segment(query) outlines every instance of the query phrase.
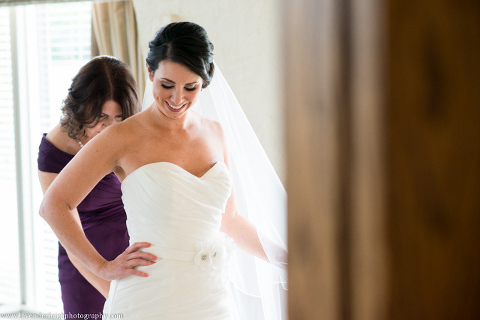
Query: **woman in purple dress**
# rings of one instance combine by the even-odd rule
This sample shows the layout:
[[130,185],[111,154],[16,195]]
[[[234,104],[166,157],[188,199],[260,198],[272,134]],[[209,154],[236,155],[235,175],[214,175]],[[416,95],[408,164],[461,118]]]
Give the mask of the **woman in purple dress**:
[[[39,149],[38,160],[39,178],[44,193],[59,173],[82,147],[109,125],[123,120],[138,112],[139,107],[136,89],[136,83],[127,65],[115,58],[107,56],[101,56],[93,59],[83,66],[73,79],[66,98],[63,103],[61,121],[55,128],[43,137]],[[87,238],[105,259],[112,260],[124,251],[130,245],[126,225],[126,216],[121,198],[120,182],[112,172],[104,177],[93,189],[77,208],[76,221],[81,224]],[[109,290],[110,282],[96,276],[77,260],[69,255],[67,251],[59,244],[58,266],[64,311],[67,318],[71,315],[78,319],[78,314],[101,314]]]

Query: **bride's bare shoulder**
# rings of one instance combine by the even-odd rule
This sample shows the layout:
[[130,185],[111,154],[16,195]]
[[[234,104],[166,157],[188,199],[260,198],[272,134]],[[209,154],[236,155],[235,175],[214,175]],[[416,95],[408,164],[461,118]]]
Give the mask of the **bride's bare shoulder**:
[[139,113],[119,123],[110,126],[103,131],[102,130],[102,135],[104,135],[106,141],[107,140],[113,144],[117,142],[121,142],[124,146],[131,142],[134,143],[136,139],[138,139],[142,132],[145,127],[144,123],[145,121],[145,116]]
[[201,126],[211,133],[223,136],[223,130],[221,125],[219,122],[205,118],[206,117],[201,116]]
[[223,129],[220,123],[209,119],[203,118],[203,122],[202,125],[205,129],[205,137],[212,143],[217,145],[221,145],[223,149],[226,149],[227,142],[226,141]]

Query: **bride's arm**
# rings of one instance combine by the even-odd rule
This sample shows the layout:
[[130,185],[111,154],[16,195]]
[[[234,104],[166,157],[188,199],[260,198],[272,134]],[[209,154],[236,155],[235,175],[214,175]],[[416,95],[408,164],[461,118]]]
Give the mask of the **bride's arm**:
[[[109,289],[110,285],[110,281],[101,278],[94,274],[89,270],[72,255],[67,250],[67,254],[70,260],[75,267],[88,282],[93,286],[106,298],[108,298]],[[39,170],[38,173],[41,186],[44,194],[48,188],[54,180],[58,175],[57,173],[45,172]],[[81,225],[81,223],[77,209],[71,210],[77,223]]]
[[[236,205],[234,189],[227,203],[226,210],[222,217],[221,231],[225,233],[231,237],[239,248],[255,256],[285,269],[287,261],[287,254],[286,250],[269,239],[262,237],[262,242],[260,240],[257,229],[250,220],[240,214]],[[269,253],[268,257],[265,251],[264,245],[268,246]]]
[[231,195],[227,203],[225,212],[222,217],[221,231],[225,233],[231,237],[239,248],[256,256],[266,261],[269,261],[258,236],[256,227],[245,217],[239,214],[235,200],[235,193],[233,189]]
[[104,176],[115,170],[119,158],[124,147],[124,140],[118,129],[119,124],[107,128],[90,141],[69,163],[60,173],[47,190],[40,208],[40,214],[50,226],[65,249],[95,274],[107,280],[113,280],[129,275],[148,276],[147,274],[134,269],[133,267],[143,265],[151,265],[156,258],[154,255],[138,250],[143,247],[148,247],[150,243],[135,243],[129,247],[113,261],[107,261],[99,254],[86,237],[83,230],[75,218],[75,209],[78,205]]
[[[239,213],[236,201],[235,191],[233,187],[231,194],[227,202],[225,212],[222,217],[221,231],[225,233],[231,237],[239,248],[257,257],[274,264],[285,269],[287,261],[287,253],[285,249],[263,236],[261,241],[260,239],[258,231],[254,224],[244,216]],[[230,170],[229,158],[226,144],[223,138],[224,159],[227,166]],[[220,128],[220,136],[223,137],[223,133]],[[266,246],[268,249],[268,256],[265,250]]]

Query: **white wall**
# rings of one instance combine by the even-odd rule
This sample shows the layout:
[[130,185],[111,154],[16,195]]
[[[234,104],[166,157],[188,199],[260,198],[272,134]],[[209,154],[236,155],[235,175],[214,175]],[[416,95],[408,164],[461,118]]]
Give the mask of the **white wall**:
[[173,21],[191,21],[197,23],[205,28],[215,48],[214,53],[216,62],[235,93],[271,161],[283,181],[285,173],[283,133],[284,115],[281,90],[282,82],[281,76],[280,33],[280,18],[278,0],[168,0],[133,0],[137,21],[139,40],[144,58],[148,50],[148,43],[153,37],[159,28],[170,21],[173,14]]

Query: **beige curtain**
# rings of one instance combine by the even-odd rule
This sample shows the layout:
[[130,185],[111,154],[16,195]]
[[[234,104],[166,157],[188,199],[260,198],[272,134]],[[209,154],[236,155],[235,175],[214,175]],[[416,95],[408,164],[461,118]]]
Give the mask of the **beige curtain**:
[[142,102],[145,85],[145,64],[138,43],[137,31],[135,14],[132,1],[122,1],[95,3],[92,4],[92,56],[103,55],[110,55],[116,57],[129,65],[136,80],[138,88],[139,101]]

